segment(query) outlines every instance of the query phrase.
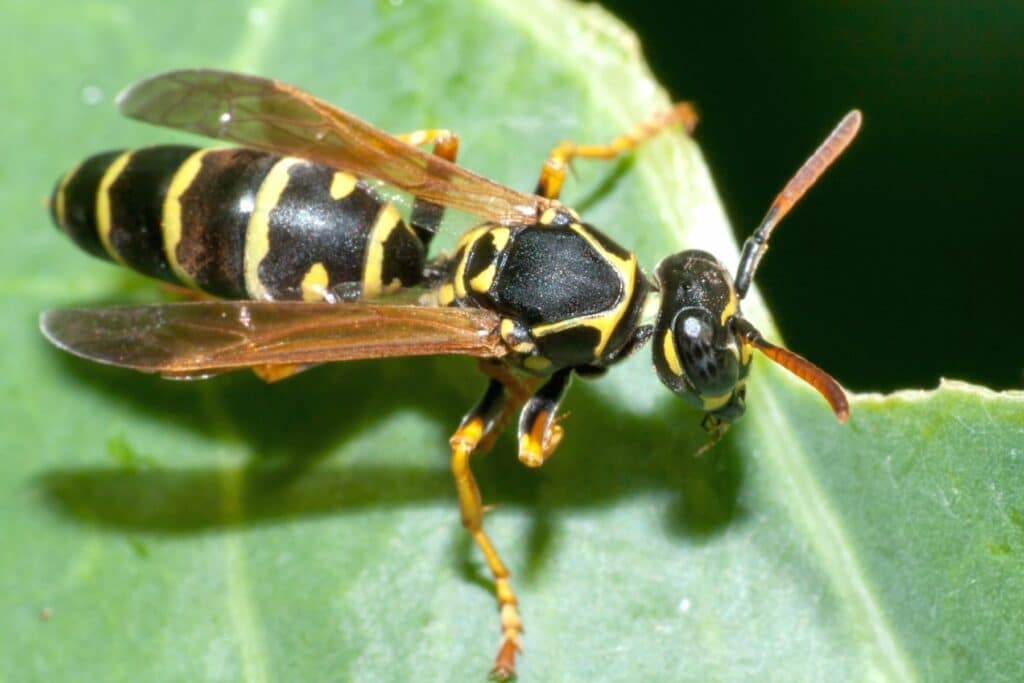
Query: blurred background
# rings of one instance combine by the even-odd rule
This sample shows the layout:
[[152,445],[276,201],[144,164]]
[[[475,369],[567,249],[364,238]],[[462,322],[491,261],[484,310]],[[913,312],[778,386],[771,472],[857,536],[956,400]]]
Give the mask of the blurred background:
[[746,238],[782,185],[849,108],[862,108],[866,120],[858,140],[777,231],[757,280],[788,345],[836,375],[848,388],[864,391],[935,386],[940,376],[964,379],[998,388],[1023,388],[1024,210],[1021,203],[1024,151],[1024,2],[819,2],[784,0],[766,3],[659,3],[607,0],[603,4],[636,29],[654,73],[676,99],[693,99],[702,117],[697,134],[739,240]]

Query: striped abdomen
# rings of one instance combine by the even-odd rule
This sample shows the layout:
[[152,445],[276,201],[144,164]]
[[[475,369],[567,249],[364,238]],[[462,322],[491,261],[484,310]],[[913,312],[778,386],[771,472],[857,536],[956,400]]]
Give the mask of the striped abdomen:
[[367,185],[348,174],[302,160],[246,149],[199,149],[181,146],[161,146],[136,150],[108,152],[88,159],[61,178],[50,201],[54,221],[76,244],[93,255],[119,262],[150,276],[196,288],[219,297],[273,300],[318,300],[336,295],[368,297],[421,282],[426,249],[392,205],[381,200]]

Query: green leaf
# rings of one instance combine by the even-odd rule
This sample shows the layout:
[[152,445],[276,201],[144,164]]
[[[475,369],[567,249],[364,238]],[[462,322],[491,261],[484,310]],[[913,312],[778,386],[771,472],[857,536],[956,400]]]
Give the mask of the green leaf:
[[[50,226],[41,202],[62,170],[97,150],[184,138],[119,119],[111,103],[116,90],[141,77],[174,67],[205,66],[251,71],[294,83],[392,131],[447,126],[462,134],[462,164],[511,185],[529,189],[548,148],[559,139],[603,141],[667,104],[629,32],[598,8],[537,0],[478,2],[261,2],[107,4],[9,2],[4,26],[6,160],[0,169],[6,250],[0,251],[0,286],[6,302],[1,411],[0,680],[178,681],[483,680],[498,642],[498,621],[485,566],[459,526],[445,439],[484,385],[469,361],[430,359],[324,367],[272,387],[243,374],[196,384],[178,384],[79,362],[47,346],[35,328],[44,308],[153,299],[150,283],[80,254]],[[577,382],[565,404],[567,436],[556,457],[537,472],[519,466],[509,437],[475,465],[486,502],[498,504],[486,524],[513,573],[527,629],[520,669],[522,680],[1021,680],[1024,634],[1024,398],[949,382],[934,392],[855,397],[849,426],[838,426],[816,393],[758,360],[751,379],[748,417],[702,458],[700,416],[660,388],[644,351],[598,382]],[[648,269],[672,250],[703,247],[733,265],[737,252],[696,146],[679,134],[663,136],[620,164],[579,163],[565,199],[638,253]],[[766,333],[774,331],[755,293],[746,307]],[[802,228],[794,216],[775,248]]]

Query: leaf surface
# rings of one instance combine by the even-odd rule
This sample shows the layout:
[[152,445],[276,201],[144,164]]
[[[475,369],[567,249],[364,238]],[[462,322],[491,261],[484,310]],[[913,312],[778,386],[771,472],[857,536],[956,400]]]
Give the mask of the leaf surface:
[[[467,359],[360,362],[318,369],[270,387],[245,374],[185,385],[82,363],[47,346],[35,327],[39,310],[61,306],[153,301],[152,284],[80,253],[49,225],[42,200],[65,168],[101,149],[190,139],[120,119],[111,101],[123,85],[164,69],[200,66],[242,70],[291,82],[390,131],[447,126],[462,135],[461,164],[515,188],[530,189],[548,148],[561,139],[602,142],[667,104],[629,32],[599,9],[539,0],[451,4],[439,2],[88,3],[56,0],[47,4],[16,2],[5,13],[5,101],[8,158],[0,170],[6,246],[0,253],[0,289],[4,296],[0,485],[0,642],[0,680],[313,681],[482,680],[498,642],[498,621],[484,565],[460,528],[448,466],[447,436],[485,385]],[[486,502],[497,504],[486,524],[512,571],[527,628],[520,672],[523,681],[838,680],[1020,680],[1024,634],[1024,397],[950,383],[933,392],[855,397],[849,426],[839,427],[816,393],[760,361],[751,375],[748,416],[715,449],[698,459],[700,417],[661,388],[643,351],[598,382],[576,382],[565,405],[567,436],[556,457],[537,472],[519,466],[509,437],[475,465]],[[620,164],[578,162],[564,199],[638,254],[649,273],[660,257],[683,248],[706,248],[733,268],[737,251],[696,145],[676,134],[663,136]],[[755,293],[746,308],[767,336],[778,339]],[[773,246],[779,249],[805,226],[793,215]]]

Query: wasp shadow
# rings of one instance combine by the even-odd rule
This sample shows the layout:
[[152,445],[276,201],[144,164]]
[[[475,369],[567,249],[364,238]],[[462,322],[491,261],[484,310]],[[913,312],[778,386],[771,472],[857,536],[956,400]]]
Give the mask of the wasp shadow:
[[628,154],[616,161],[613,167],[600,178],[598,182],[587,189],[586,194],[573,203],[573,208],[582,215],[608,197],[619,184],[621,179],[630,171],[635,164],[635,158],[633,154]]
[[[245,372],[200,383],[169,382],[83,362],[54,352],[84,387],[120,404],[124,411],[246,444],[253,456],[233,473],[218,465],[173,469],[163,457],[160,466],[111,465],[52,469],[40,478],[48,505],[83,523],[127,531],[177,535],[279,522],[299,517],[333,515],[364,508],[414,504],[429,500],[452,500],[454,518],[453,486],[446,457],[432,466],[321,462],[328,455],[395,410],[408,410],[452,429],[486,384],[466,359],[410,359],[348,363],[317,368],[269,387]],[[528,575],[542,566],[552,547],[559,516],[581,509],[607,507],[618,501],[651,492],[668,493],[674,498],[664,523],[669,533],[698,539],[714,535],[742,515],[738,502],[742,479],[742,461],[728,436],[705,456],[694,456],[707,439],[698,426],[699,416],[668,395],[652,413],[634,414],[607,400],[584,382],[576,381],[568,401],[567,435],[556,454],[540,471],[526,469],[516,460],[514,436],[503,435],[490,455],[476,458],[473,466],[486,502],[529,510],[532,521],[527,550]],[[240,478],[242,519],[224,515],[225,474]],[[459,557],[469,557],[468,536],[457,529]]]

